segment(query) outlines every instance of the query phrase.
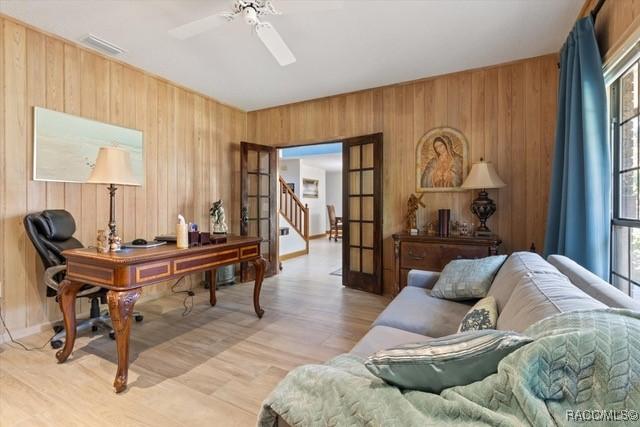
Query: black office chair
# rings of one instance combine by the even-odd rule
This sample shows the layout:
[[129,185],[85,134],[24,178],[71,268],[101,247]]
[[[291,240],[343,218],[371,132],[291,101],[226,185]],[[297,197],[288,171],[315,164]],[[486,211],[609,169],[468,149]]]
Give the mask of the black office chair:
[[[84,247],[82,243],[73,237],[76,227],[75,221],[72,215],[65,210],[46,210],[41,212],[31,213],[25,216],[24,225],[28,236],[34,245],[45,267],[44,282],[47,287],[47,297],[57,297],[57,292],[60,284],[64,278],[66,269],[66,261],[62,254],[64,250]],[[90,315],[88,319],[77,321],[77,333],[90,329],[96,332],[100,326],[109,329],[109,335],[113,340],[115,337],[108,311],[101,312],[99,304],[106,304],[106,289],[89,285],[85,285],[76,296],[85,297],[91,300]],[[51,341],[51,346],[56,349],[61,347],[66,336],[63,326],[57,325],[53,327],[56,334]],[[134,318],[138,322],[143,320],[143,316],[135,311]]]

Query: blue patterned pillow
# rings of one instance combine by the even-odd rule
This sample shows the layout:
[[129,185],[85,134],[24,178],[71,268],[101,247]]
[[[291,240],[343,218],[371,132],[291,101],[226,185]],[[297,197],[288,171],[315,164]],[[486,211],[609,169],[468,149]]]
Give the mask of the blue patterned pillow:
[[365,365],[370,372],[389,383],[404,389],[420,390],[439,394],[445,388],[469,384],[481,380],[497,371],[498,364],[506,355],[533,341],[529,337],[510,331],[487,330],[460,333],[413,344],[407,344],[390,349],[377,352],[365,359]]
[[499,255],[476,259],[466,259],[454,260],[448,263],[442,271],[438,280],[431,291],[431,296],[439,298],[454,300],[463,300],[481,298],[486,296],[496,274],[506,259],[507,255]]

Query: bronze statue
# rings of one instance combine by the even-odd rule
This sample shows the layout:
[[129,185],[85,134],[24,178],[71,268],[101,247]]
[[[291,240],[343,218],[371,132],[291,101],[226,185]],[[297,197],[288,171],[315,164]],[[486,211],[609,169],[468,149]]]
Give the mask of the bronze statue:
[[406,225],[409,230],[413,229],[417,229],[417,210],[421,207],[426,207],[422,200],[424,193],[417,197],[414,193],[409,198],[407,204],[407,208]]

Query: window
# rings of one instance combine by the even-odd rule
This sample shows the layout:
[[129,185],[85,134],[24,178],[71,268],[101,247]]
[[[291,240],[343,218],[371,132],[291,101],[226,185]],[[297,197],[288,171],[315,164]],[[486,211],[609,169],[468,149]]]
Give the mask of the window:
[[620,289],[635,298],[640,299],[640,179],[639,112],[639,62],[636,60],[610,85],[610,103],[613,151],[613,209],[611,263],[611,282]]

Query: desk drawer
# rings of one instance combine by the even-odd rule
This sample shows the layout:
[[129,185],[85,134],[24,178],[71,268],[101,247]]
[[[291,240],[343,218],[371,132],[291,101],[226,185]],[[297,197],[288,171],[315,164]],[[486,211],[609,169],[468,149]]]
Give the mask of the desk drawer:
[[401,268],[408,269],[413,269],[432,270],[439,271],[441,268],[441,253],[439,245],[411,242],[402,242],[401,247]]

